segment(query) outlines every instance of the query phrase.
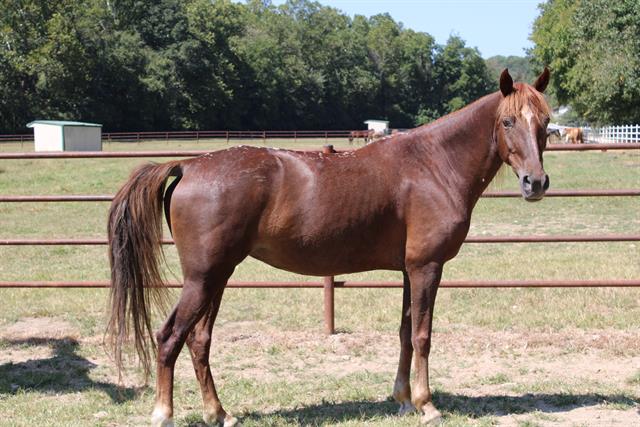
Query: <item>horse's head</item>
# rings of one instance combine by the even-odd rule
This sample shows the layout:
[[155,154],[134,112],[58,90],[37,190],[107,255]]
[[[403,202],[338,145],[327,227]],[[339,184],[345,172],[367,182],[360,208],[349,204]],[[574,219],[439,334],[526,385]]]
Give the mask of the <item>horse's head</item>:
[[500,88],[503,98],[499,106],[495,127],[495,132],[500,158],[512,168],[518,177],[522,194],[525,200],[532,201],[540,200],[549,186],[549,178],[544,171],[542,154],[546,146],[547,134],[546,130],[550,117],[550,110],[542,94],[549,82],[549,69],[545,69],[532,86],[524,83],[514,83],[506,68],[500,76]]

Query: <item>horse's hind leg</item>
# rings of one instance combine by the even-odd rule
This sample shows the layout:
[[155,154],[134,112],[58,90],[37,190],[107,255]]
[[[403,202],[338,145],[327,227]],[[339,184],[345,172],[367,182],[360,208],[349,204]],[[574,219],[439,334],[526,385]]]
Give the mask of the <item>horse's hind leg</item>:
[[158,347],[156,400],[152,418],[152,426],[173,426],[173,383],[175,362],[183,346],[187,336],[209,307],[216,290],[214,284],[204,279],[194,279],[185,277],[182,293],[178,303],[164,324],[156,335]]
[[403,298],[401,324],[399,333],[401,347],[398,368],[393,391],[393,398],[400,404],[399,415],[403,415],[415,410],[411,400],[410,374],[411,364],[413,353],[413,347],[411,341],[411,314],[410,307],[411,299],[409,278],[407,273],[403,272],[404,285],[403,286]]
[[203,401],[203,419],[208,425],[221,424],[225,427],[230,427],[237,424],[237,419],[226,413],[222,406],[217,394],[210,368],[209,359],[211,343],[212,330],[220,305],[224,289],[220,289],[213,298],[208,311],[196,325],[194,329],[188,336],[186,342],[190,352],[196,376],[200,385]]

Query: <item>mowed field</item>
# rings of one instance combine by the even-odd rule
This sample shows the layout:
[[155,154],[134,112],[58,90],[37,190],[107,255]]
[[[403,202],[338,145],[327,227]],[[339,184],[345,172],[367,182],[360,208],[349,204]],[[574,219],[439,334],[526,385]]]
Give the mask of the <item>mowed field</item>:
[[[640,289],[572,289],[440,289],[436,303],[431,363],[431,382],[436,406],[443,412],[445,426],[640,426]],[[214,331],[211,360],[218,391],[225,409],[240,418],[244,426],[415,426],[419,421],[417,414],[398,418],[396,404],[390,398],[399,352],[398,330],[402,290],[336,289],[336,335],[323,335],[321,289],[227,289]],[[0,426],[111,426],[148,424],[154,397],[154,380],[144,387],[135,359],[131,359],[122,385],[102,341],[106,322],[107,291],[74,289],[2,289],[0,301]],[[465,244],[457,258],[446,264],[443,279],[637,279],[640,275],[640,249],[637,242],[608,243]],[[470,235],[595,234],[640,232],[640,200],[636,197],[548,198],[536,204],[516,199],[481,199],[474,212]],[[126,179],[132,168],[148,159],[0,160],[0,195],[113,194]],[[0,203],[0,238],[105,238],[108,203]],[[0,246],[0,280],[107,280],[109,276],[106,246]],[[544,155],[552,189],[608,189],[640,187],[640,151],[551,152]],[[175,413],[177,426],[201,426],[201,396],[187,352],[181,353],[176,370]],[[213,150],[228,147],[224,142],[170,142],[105,144],[105,150]],[[232,280],[318,280],[280,271],[250,259],[238,266]],[[375,271],[336,279],[402,280],[398,272]],[[174,247],[166,247],[168,279],[180,279],[180,269]],[[517,182],[510,170],[489,187],[494,190],[516,190]],[[321,148],[324,139],[295,144],[288,141],[267,141],[268,145],[290,148]],[[33,144],[1,144],[0,151],[33,151]],[[329,141],[339,148],[349,147],[346,141]]]

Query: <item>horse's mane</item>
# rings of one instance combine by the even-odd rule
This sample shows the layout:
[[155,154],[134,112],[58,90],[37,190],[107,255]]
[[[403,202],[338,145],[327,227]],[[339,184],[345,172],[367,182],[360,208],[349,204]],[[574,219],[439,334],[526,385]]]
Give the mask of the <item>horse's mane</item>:
[[550,116],[551,112],[547,103],[542,94],[530,85],[522,83],[515,83],[513,86],[513,91],[503,99],[498,108],[498,116],[518,116],[525,104],[530,104],[543,115]]

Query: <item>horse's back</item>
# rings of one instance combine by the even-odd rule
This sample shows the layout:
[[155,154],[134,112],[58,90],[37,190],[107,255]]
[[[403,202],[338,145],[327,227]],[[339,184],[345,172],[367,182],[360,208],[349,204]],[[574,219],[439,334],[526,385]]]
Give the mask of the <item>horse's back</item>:
[[191,246],[190,240],[204,241],[209,246],[218,246],[246,255],[251,255],[277,267],[301,273],[322,275],[329,272],[358,271],[376,268],[391,268],[401,264],[402,254],[389,249],[389,245],[401,248],[405,232],[398,217],[390,168],[383,165],[385,159],[358,152],[328,154],[250,147],[237,147],[185,161],[183,165],[183,178],[174,191],[171,206],[171,217],[177,246]]
[[384,157],[375,156],[368,150],[331,154],[278,151],[274,153],[280,165],[273,182],[268,204],[263,212],[251,255],[272,265],[295,272],[316,275],[392,267],[403,257],[387,246],[403,247],[401,240],[405,233],[397,214],[397,208],[394,197],[394,179],[388,175],[390,169],[386,166]]

